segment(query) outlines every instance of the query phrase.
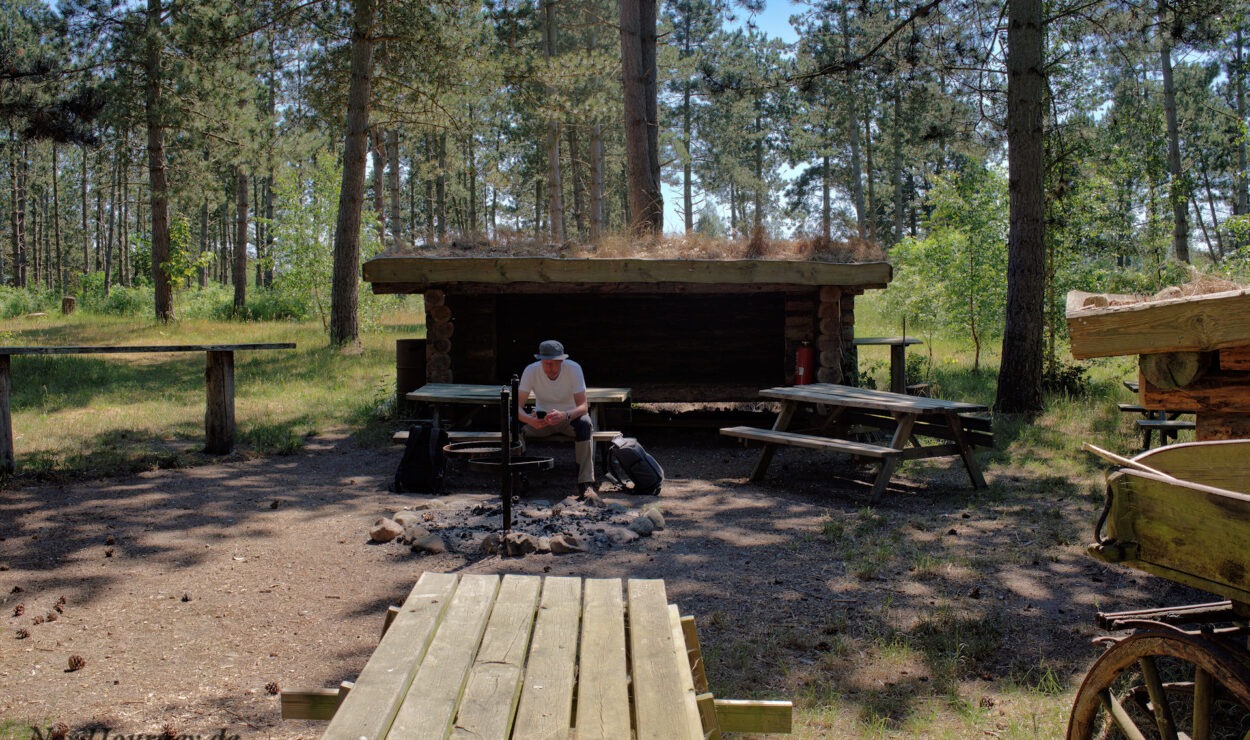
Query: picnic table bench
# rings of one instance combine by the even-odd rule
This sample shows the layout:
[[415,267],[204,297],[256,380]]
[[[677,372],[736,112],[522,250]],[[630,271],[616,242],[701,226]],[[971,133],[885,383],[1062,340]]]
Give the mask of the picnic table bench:
[[640,738],[700,740],[727,732],[789,733],[792,709],[789,701],[726,701],[710,695],[693,618],[680,616],[677,605],[669,604],[662,579],[593,579],[512,575],[446,574],[425,572],[401,607],[390,609],[382,639],[356,681],[329,690],[281,692],[283,719],[330,719],[324,738],[443,738],[451,735],[487,738]]
[[890,346],[890,392],[905,393],[908,387],[906,380],[906,365],[905,358],[907,346],[922,343],[919,338],[902,336],[904,337],[857,337],[852,340],[852,344],[856,346]]
[[14,441],[10,407],[11,381],[11,357],[21,355],[115,354],[194,352],[205,352],[207,400],[205,417],[206,437],[205,452],[212,454],[226,454],[233,448],[235,429],[234,402],[234,351],[295,349],[295,343],[244,343],[238,344],[50,346],[45,347],[27,346],[0,347],[0,474],[11,474],[15,471]]
[[[975,488],[985,487],[986,483],[974,456],[974,447],[993,447],[992,425],[988,418],[980,415],[989,411],[983,405],[831,384],[817,384],[770,388],[759,392],[762,397],[782,401],[781,408],[772,429],[739,426],[722,428],[720,434],[764,443],[750,480],[762,479],[777,448],[783,446],[820,449],[881,460],[881,466],[870,499],[875,502],[885,490],[899,461],[912,459],[958,456],[962,461]],[[803,407],[813,407],[820,423],[814,428],[791,430],[798,413]],[[866,431],[885,432],[891,436],[887,446],[850,438]],[[936,439],[938,443],[924,442],[921,438]]]

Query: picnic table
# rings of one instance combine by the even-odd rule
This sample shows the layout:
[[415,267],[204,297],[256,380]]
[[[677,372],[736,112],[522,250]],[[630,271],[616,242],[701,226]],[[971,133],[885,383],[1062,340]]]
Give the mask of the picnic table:
[[923,342],[918,338],[902,336],[904,337],[860,337],[853,339],[852,343],[856,346],[890,346],[890,391],[896,393],[906,393],[906,368],[905,355],[907,346]]
[[25,355],[110,354],[198,352],[206,352],[206,377],[207,400],[205,417],[206,437],[205,452],[212,454],[226,454],[233,448],[235,429],[234,402],[234,355],[235,351],[294,349],[295,343],[242,343],[244,344],[130,345],[50,346],[45,347],[29,346],[0,347],[0,474],[13,473],[15,469],[14,442],[10,407],[11,381],[11,357]]
[[[478,407],[498,405],[502,385],[442,383],[431,383],[404,394],[407,400],[430,405],[433,422],[438,424],[440,417],[440,405],[466,405]],[[601,407],[606,404],[627,403],[631,397],[631,389],[627,387],[587,387],[587,397],[591,419],[596,429],[601,428]]]
[[330,719],[324,738],[443,738],[447,736],[493,738],[642,738],[699,740],[722,731],[790,732],[791,702],[717,700],[709,693],[693,619],[680,617],[677,605],[669,604],[662,579],[591,579],[513,575],[447,574],[424,572],[401,608],[392,607],[382,639],[356,681],[329,690],[282,692],[283,719]]
[[[762,479],[778,446],[791,446],[847,453],[854,456],[880,459],[881,467],[874,484],[871,500],[876,501],[885,490],[898,464],[901,460],[958,456],[962,461],[974,487],[985,487],[986,483],[974,456],[974,447],[993,447],[992,428],[986,406],[834,384],[816,384],[770,388],[759,392],[762,397],[783,402],[772,429],[737,426],[720,429],[721,434],[764,443],[751,480]],[[809,407],[814,410],[817,425],[810,429],[791,429],[801,410]],[[884,432],[890,435],[888,446],[859,441],[851,438],[866,431]]]

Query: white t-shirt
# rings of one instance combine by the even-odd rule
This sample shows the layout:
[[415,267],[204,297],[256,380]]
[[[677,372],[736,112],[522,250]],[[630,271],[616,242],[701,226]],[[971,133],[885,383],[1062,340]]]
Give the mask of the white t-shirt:
[[532,393],[536,403],[535,410],[540,411],[558,410],[568,412],[577,407],[574,397],[574,393],[586,393],[586,387],[581,366],[574,361],[565,359],[562,363],[561,371],[555,380],[549,379],[543,370],[541,361],[532,363],[524,369],[519,382],[519,394],[521,399],[528,399]]

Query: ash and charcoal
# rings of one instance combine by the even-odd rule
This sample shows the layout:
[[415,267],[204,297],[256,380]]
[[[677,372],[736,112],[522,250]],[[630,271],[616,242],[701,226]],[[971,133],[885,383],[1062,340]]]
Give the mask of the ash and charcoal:
[[556,555],[583,552],[594,553],[628,545],[663,529],[665,525],[659,501],[651,497],[635,506],[603,501],[596,493],[588,493],[583,499],[569,498],[554,503],[544,500],[522,500],[512,505],[512,527],[505,533],[503,524],[504,508],[496,497],[487,500],[433,499],[421,502],[377,521],[369,534],[375,542],[397,542],[420,554],[458,553],[463,554],[497,554],[508,557],[550,553]]

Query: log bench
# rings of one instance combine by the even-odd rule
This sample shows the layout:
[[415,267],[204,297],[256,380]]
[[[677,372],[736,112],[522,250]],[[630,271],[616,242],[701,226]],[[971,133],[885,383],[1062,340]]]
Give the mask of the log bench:
[[11,357],[17,355],[57,355],[203,352],[207,355],[205,375],[207,399],[205,417],[205,452],[212,454],[226,454],[233,448],[235,429],[234,400],[234,351],[295,349],[295,343],[246,343],[242,344],[195,344],[191,345],[101,346],[0,347],[0,474],[12,474],[15,470],[14,440],[10,408],[11,382]]
[[719,738],[722,732],[790,733],[793,707],[790,701],[716,699],[710,691],[694,621],[668,602],[662,579],[595,579],[510,575],[424,573],[402,606],[388,609],[380,642],[355,682],[343,682],[336,688],[281,692],[281,718],[330,720],[323,738],[391,738],[466,736],[489,738],[574,737],[687,739]]

